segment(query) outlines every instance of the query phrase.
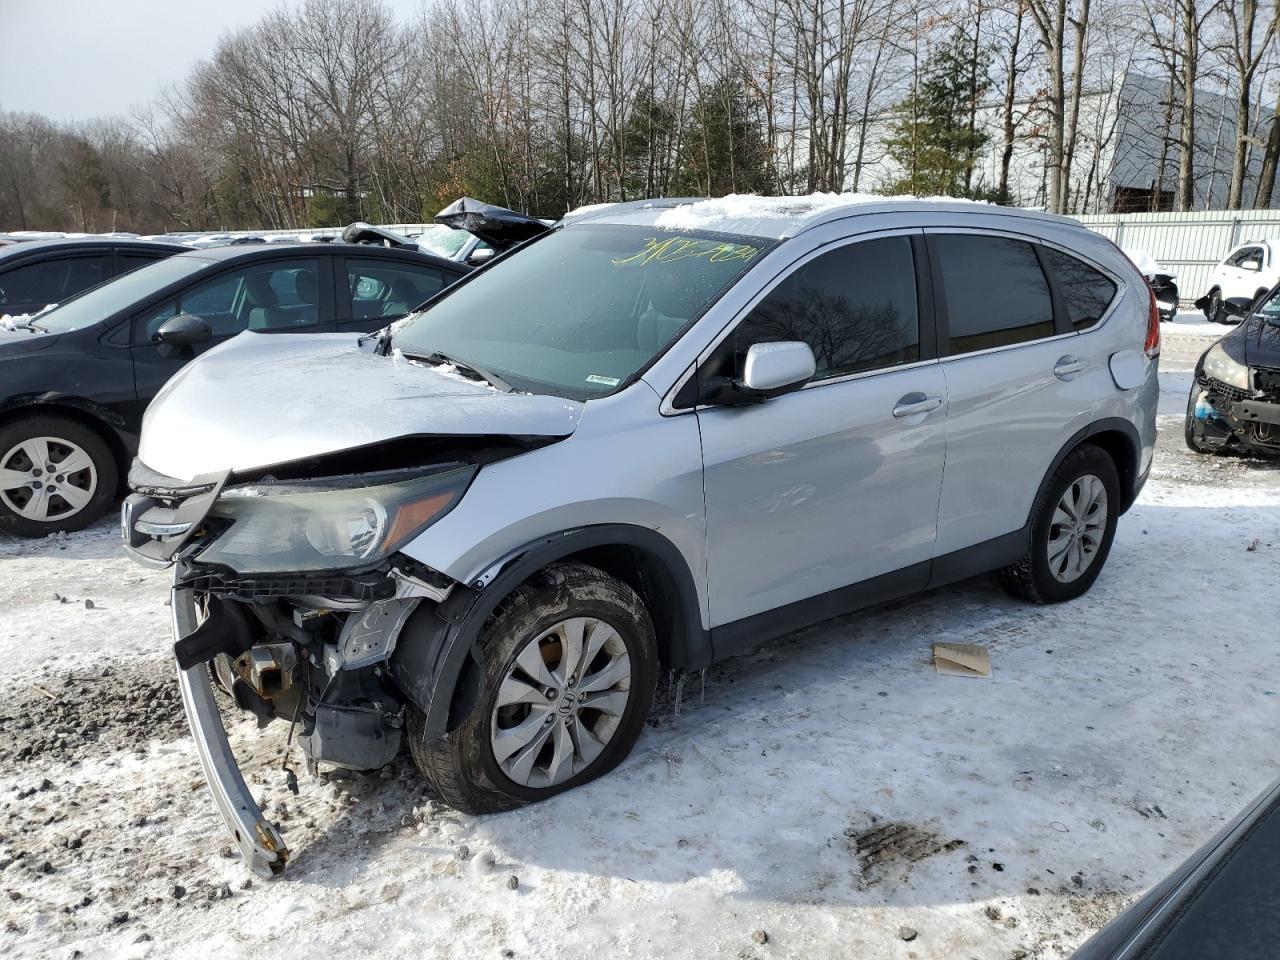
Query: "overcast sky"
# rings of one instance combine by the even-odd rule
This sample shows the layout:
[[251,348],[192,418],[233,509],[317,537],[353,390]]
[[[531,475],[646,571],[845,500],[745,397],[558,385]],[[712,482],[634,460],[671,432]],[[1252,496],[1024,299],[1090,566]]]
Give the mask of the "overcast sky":
[[[106,114],[128,114],[130,107],[151,101],[163,87],[184,80],[194,62],[209,55],[224,32],[250,23],[273,5],[272,0],[0,0],[0,110],[39,112],[58,120],[83,120]],[[419,7],[419,0],[384,0],[403,19]]]

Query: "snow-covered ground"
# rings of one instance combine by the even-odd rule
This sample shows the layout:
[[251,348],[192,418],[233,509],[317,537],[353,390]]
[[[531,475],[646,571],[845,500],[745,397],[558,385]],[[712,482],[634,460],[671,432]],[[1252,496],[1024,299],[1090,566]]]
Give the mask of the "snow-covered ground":
[[[214,814],[184,730],[169,665],[165,575],[134,566],[120,555],[113,523],[39,544],[0,540],[0,649],[8,665],[0,684],[0,954],[37,957],[396,957],[916,958],[1062,957],[1178,863],[1280,773],[1280,653],[1274,626],[1257,612],[1280,578],[1280,469],[1257,461],[1197,458],[1182,446],[1181,421],[1193,360],[1212,341],[1192,324],[1165,324],[1166,410],[1154,475],[1137,506],[1122,520],[1110,563],[1088,597],[1060,607],[1027,607],[980,579],[822,626],[716,668],[686,687],[679,715],[667,696],[629,761],[605,779],[528,810],[478,819],[435,807],[406,760],[382,776],[312,779],[299,767],[301,795],[290,795],[279,767],[285,730],[232,720],[233,743],[295,854],[284,879],[251,881]],[[939,677],[928,662],[934,640],[987,644],[995,673],[989,681]]]

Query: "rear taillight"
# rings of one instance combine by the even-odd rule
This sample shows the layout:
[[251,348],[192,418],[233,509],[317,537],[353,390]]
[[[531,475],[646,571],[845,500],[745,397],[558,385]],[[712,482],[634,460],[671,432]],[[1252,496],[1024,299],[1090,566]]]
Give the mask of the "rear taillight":
[[1144,352],[1147,357],[1152,358],[1158,357],[1160,353],[1160,316],[1158,302],[1154,288],[1147,282],[1149,297],[1149,309],[1148,324],[1144,346]]

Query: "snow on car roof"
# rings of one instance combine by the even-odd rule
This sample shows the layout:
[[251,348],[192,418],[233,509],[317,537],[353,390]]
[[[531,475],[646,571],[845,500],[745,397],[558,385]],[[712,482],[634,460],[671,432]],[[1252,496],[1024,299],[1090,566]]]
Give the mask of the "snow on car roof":
[[793,236],[820,223],[853,213],[918,212],[923,208],[939,212],[976,212],[1044,219],[1071,224],[1076,221],[1043,213],[993,205],[984,202],[946,197],[925,198],[848,193],[815,193],[801,196],[768,196],[733,194],[718,198],[673,198],[595,205],[577,209],[565,218],[577,223],[586,222],[642,225],[673,230],[702,230],[779,239]]

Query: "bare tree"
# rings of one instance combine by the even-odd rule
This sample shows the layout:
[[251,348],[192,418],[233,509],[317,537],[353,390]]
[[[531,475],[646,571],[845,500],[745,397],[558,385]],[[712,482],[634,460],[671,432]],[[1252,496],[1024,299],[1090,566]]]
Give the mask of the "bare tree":
[[[1280,24],[1280,7],[1273,3],[1263,25],[1259,23],[1259,0],[1228,0],[1222,5],[1230,30],[1230,43],[1226,44],[1229,66],[1234,70],[1235,106],[1235,139],[1226,207],[1238,210],[1242,204],[1250,150],[1255,141],[1253,130],[1253,88],[1257,73],[1273,44]],[[1257,36],[1260,25],[1262,29],[1261,37]]]

